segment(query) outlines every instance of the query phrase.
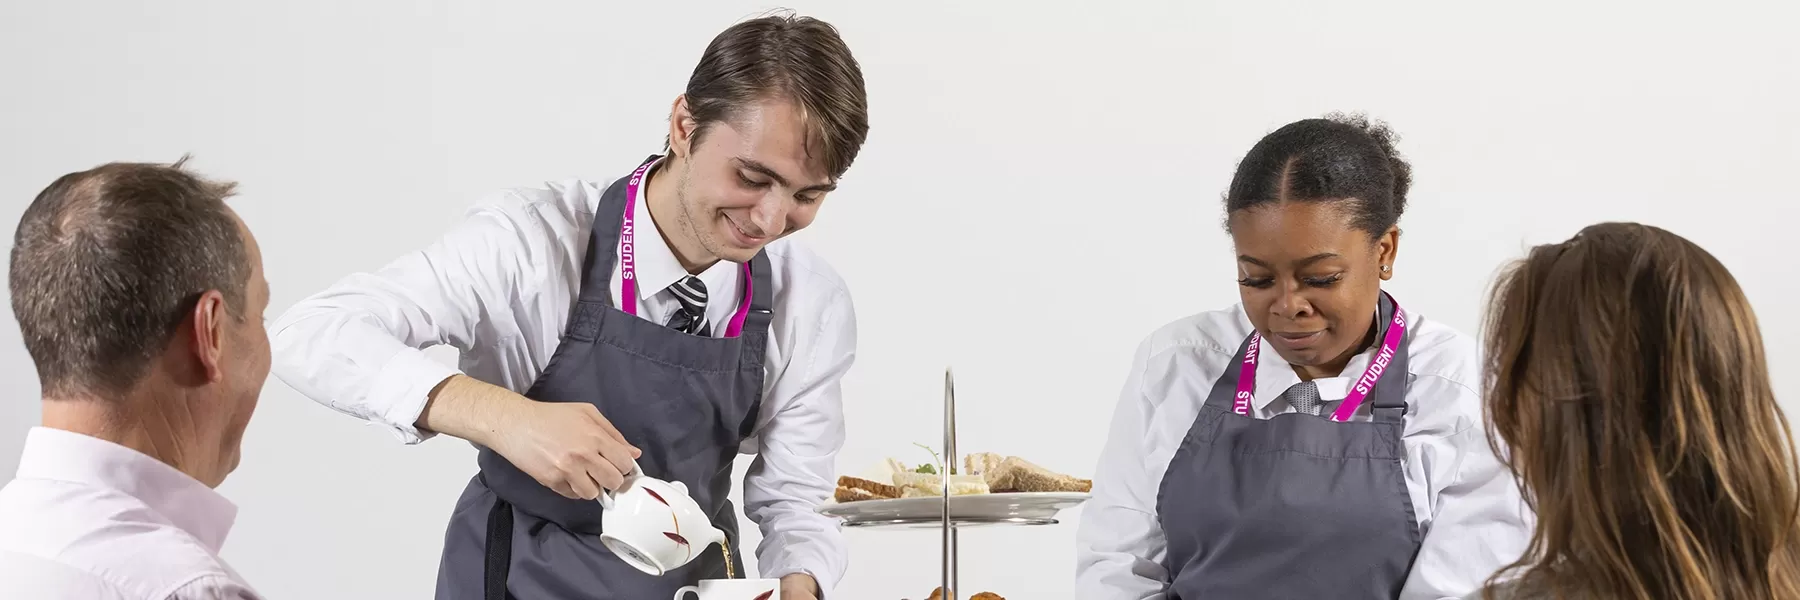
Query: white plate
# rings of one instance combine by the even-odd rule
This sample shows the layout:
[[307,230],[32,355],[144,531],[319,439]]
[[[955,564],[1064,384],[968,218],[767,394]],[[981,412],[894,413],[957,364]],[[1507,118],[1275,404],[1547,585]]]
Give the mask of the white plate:
[[[1034,493],[995,493],[952,496],[949,500],[951,519],[961,524],[1052,524],[1060,511],[1079,505],[1091,497],[1085,493],[1038,492]],[[938,526],[942,519],[943,501],[942,497],[918,497],[914,498],[886,499],[824,504],[816,510],[823,514],[844,519],[846,526]]]

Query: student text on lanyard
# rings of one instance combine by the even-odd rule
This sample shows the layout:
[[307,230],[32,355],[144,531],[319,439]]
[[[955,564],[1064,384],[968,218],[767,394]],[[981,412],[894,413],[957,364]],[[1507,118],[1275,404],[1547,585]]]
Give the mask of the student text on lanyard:
[[[1393,319],[1384,337],[1380,350],[1331,417],[1332,421],[1341,422],[1349,420],[1384,372],[1398,351],[1406,329],[1404,313],[1392,296],[1383,291],[1393,305]],[[1234,413],[1241,415],[1249,415],[1255,386],[1255,379],[1261,342],[1260,333],[1252,333],[1239,376],[1233,403]]]
[[[628,181],[620,237],[619,255],[621,267],[621,309],[636,317],[638,300],[635,272],[635,205],[645,173],[660,160],[653,159],[646,162],[633,172]],[[729,323],[724,337],[738,337],[751,303],[753,285],[750,270],[750,265],[747,261],[742,268],[745,290],[739,307]]]

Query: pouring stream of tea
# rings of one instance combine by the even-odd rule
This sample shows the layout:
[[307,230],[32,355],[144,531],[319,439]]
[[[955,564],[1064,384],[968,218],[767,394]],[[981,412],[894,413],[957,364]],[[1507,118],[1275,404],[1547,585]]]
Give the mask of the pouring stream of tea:
[[736,579],[731,548],[728,536],[721,536],[721,548],[723,552],[725,563],[726,579]]

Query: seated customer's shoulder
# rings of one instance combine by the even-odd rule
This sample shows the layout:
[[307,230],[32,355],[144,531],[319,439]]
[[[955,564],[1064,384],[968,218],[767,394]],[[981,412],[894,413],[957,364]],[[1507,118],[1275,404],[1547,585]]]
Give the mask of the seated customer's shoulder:
[[60,500],[53,489],[50,494],[33,493],[37,502],[20,502],[25,494],[0,493],[0,560],[43,568],[48,575],[77,573],[131,597],[159,597],[186,583],[202,577],[236,578],[234,574],[195,532],[186,531],[136,499],[124,494],[101,492],[72,486]]

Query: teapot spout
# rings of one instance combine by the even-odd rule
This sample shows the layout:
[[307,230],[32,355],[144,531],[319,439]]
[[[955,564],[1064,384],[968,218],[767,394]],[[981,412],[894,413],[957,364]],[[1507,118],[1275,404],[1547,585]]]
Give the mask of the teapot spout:
[[726,542],[726,537],[723,531],[715,527],[707,525],[701,536],[702,548],[716,544],[724,546]]

